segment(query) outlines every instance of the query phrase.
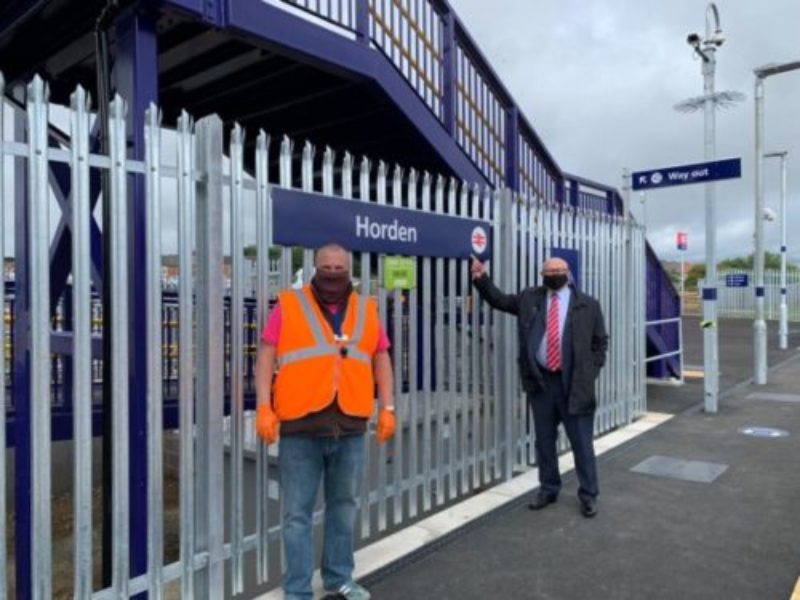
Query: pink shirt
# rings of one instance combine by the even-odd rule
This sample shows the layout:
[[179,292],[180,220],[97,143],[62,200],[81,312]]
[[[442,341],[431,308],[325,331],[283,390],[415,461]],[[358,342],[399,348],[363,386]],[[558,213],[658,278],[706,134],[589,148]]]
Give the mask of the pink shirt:
[[[261,339],[265,344],[277,346],[280,335],[282,320],[282,316],[280,304],[276,304],[269,316],[267,323],[262,332]],[[375,350],[375,354],[386,351],[390,348],[390,342],[382,324],[379,324],[379,338]],[[329,305],[327,309],[334,313],[338,311],[338,306],[334,305]]]

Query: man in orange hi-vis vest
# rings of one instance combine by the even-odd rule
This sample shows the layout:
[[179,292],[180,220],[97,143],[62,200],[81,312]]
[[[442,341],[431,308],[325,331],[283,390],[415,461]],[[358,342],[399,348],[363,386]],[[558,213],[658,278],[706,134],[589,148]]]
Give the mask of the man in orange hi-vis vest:
[[366,426],[374,411],[375,388],[380,402],[376,434],[380,444],[394,436],[393,378],[388,339],[380,323],[375,299],[355,293],[350,278],[351,253],[336,243],[318,248],[315,258],[316,271],[311,283],[298,290],[282,291],[263,331],[256,372],[257,402],[256,431],[267,444],[279,441],[279,471],[283,508],[282,537],[285,557],[284,598],[290,600],[311,599],[314,558],[312,516],[320,480],[324,478],[325,519],[321,575],[326,592],[348,600],[369,600],[369,592],[353,580],[353,537],[356,509],[356,493],[363,469]]

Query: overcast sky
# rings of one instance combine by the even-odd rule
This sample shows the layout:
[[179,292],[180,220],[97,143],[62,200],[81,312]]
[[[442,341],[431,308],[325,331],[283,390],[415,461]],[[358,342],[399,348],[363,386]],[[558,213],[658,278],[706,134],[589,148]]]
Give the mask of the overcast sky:
[[[700,60],[694,59],[685,37],[691,32],[705,33],[706,2],[691,0],[450,0],[451,4],[563,170],[620,187],[622,169],[641,170],[703,161],[703,111],[686,115],[673,110],[676,102],[703,94]],[[718,251],[720,257],[748,254],[753,250],[754,206],[754,68],[772,62],[800,60],[800,0],[720,0],[717,4],[726,41],[717,54],[716,89],[742,91],[748,98],[735,107],[717,111],[717,157],[742,157],[743,178],[717,183]],[[766,151],[788,150],[788,234],[789,256],[800,262],[800,120],[800,70],[766,79]],[[648,237],[662,259],[680,258],[675,248],[675,231],[689,231],[688,260],[704,260],[704,194],[702,184],[651,191],[647,198]],[[766,205],[779,211],[780,170],[777,158],[765,163]],[[780,229],[775,221],[766,225],[767,249],[779,251]],[[638,194],[634,198],[635,215],[642,217]]]
[[[685,115],[674,110],[675,103],[702,94],[701,60],[695,58],[685,39],[689,32],[704,34],[706,2],[698,0],[449,0],[454,9],[563,170],[619,188],[623,167],[635,171],[703,161],[703,111]],[[753,68],[772,62],[800,60],[800,0],[720,0],[717,4],[726,41],[717,54],[716,90],[742,91],[748,98],[737,106],[717,111],[717,157],[742,157],[743,178],[717,183],[718,254],[720,258],[749,254],[753,249],[754,209],[754,143]],[[789,150],[788,241],[790,259],[800,263],[800,120],[800,70],[766,79],[766,151]],[[675,233],[680,230],[689,232],[688,261],[705,260],[704,194],[702,184],[651,191],[646,199],[648,236],[661,259],[678,259],[681,255],[675,248]],[[779,210],[779,160],[771,159],[765,162],[766,205]],[[778,252],[780,242],[779,223],[766,223],[767,250]],[[633,210],[638,219],[644,217],[638,193],[633,196]],[[6,234],[6,249],[10,250],[14,232]]]

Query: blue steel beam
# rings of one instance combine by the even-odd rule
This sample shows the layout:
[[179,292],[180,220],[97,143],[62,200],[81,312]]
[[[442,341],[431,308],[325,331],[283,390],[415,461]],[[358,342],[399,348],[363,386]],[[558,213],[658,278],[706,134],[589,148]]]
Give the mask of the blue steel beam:
[[[143,575],[147,568],[147,352],[144,335],[137,335],[146,330],[145,303],[140,300],[146,295],[145,260],[145,184],[142,175],[130,175],[128,193],[130,240],[129,250],[130,306],[130,327],[132,332],[130,354],[130,427],[130,544],[131,576]],[[144,156],[144,136],[145,112],[150,103],[158,101],[158,65],[157,38],[155,17],[149,13],[135,11],[121,17],[116,23],[117,45],[114,74],[115,89],[128,103],[127,140],[131,158],[141,160]]]
[[[565,178],[577,184],[592,188],[597,191],[603,192],[606,196],[611,205],[613,206],[615,211],[621,214],[622,210],[622,200],[617,189],[615,187],[604,184],[576,175],[568,173],[564,173]],[[613,201],[609,200],[608,199],[609,194],[613,197]]]
[[[50,163],[50,187],[62,211],[50,251],[51,304],[54,305],[64,292],[71,269],[71,232],[69,226],[69,221],[71,213],[71,185],[68,164]],[[92,271],[92,280],[98,292],[102,289],[102,277],[103,269],[101,232],[93,216],[90,221],[90,244]],[[100,178],[98,170],[92,170],[90,177],[90,187],[91,209],[93,210],[99,197],[100,189]]]
[[[26,159],[18,157],[14,159],[15,177],[15,296],[13,338],[13,384],[15,415],[15,427],[13,433],[15,449],[15,479],[14,483],[15,505],[15,547],[16,589],[18,598],[30,598],[32,593],[31,564],[31,458],[30,403],[31,399],[30,380],[30,342],[29,338],[30,320],[29,266],[28,207],[28,189],[26,167]],[[14,140],[20,142],[25,142],[25,115],[19,111],[14,111]],[[14,93],[18,100],[22,101],[22,88],[17,88]]]
[[[351,79],[367,78],[376,81],[417,131],[460,179],[471,182],[486,182],[486,178],[458,145],[454,139],[394,66],[379,52],[358,41],[345,37],[260,0],[219,0],[227,5],[217,26],[230,29],[258,44],[275,47],[296,59]],[[200,19],[204,18],[196,0],[164,0],[166,4]]]
[[[73,439],[73,414],[71,406],[68,411],[60,407],[53,407],[51,421],[52,441],[67,441]],[[178,398],[164,399],[163,421],[165,429],[175,429],[179,427]],[[97,437],[103,435],[103,414],[102,407],[98,405],[92,408],[92,436]],[[6,448],[13,448],[12,441],[16,431],[16,419],[14,413],[9,413],[7,417],[5,428],[7,437]],[[245,394],[245,409],[251,409],[255,407],[255,394]],[[31,597],[23,594],[18,590],[18,597]]]
[[[71,211],[71,202],[70,195],[71,183],[68,165],[61,163],[50,163],[49,168],[49,184],[62,212],[50,250],[51,305],[55,306],[65,289],[71,266],[71,240],[69,228],[69,222]],[[102,289],[102,261],[101,234],[93,215],[90,222],[91,229],[90,234],[92,269],[92,280],[97,290]],[[70,143],[68,135],[50,122],[48,126],[50,146],[57,148]],[[100,188],[99,174],[97,170],[92,170],[90,176],[90,195],[92,199],[91,210],[93,211],[99,196]],[[96,121],[92,136],[92,151],[96,151],[98,142],[96,131],[98,126]],[[26,109],[23,104],[14,101],[16,112],[22,112]]]
[[[579,184],[573,179],[571,179],[570,192],[570,205],[576,209],[579,205],[580,200],[579,188]],[[563,195],[564,186],[562,180],[562,184],[560,187],[561,192]]]
[[0,33],[9,34],[24,23],[47,5],[49,0],[38,0],[34,2],[19,3],[12,7],[10,14],[5,15],[0,22]]
[[519,120],[519,112],[517,106],[511,106],[507,108],[506,119],[505,160],[505,186],[515,190],[520,190],[519,169],[519,132],[518,128]]
[[[53,407],[51,418],[52,441],[65,441],[73,439],[73,414],[71,408],[67,410],[61,407]],[[179,427],[179,409],[177,397],[164,399],[163,420],[165,430],[175,429]],[[92,434],[95,438],[103,435],[103,409],[98,403],[92,410]],[[6,425],[6,448],[12,448],[17,429],[15,413],[11,412],[7,414]],[[244,393],[244,405],[247,410],[255,408],[256,398],[255,393]],[[19,587],[17,597],[23,598],[30,597],[30,593],[26,596]],[[225,404],[225,415],[229,414],[229,401],[226,397]],[[20,480],[15,479],[15,483]]]
[[445,130],[452,136],[456,136],[456,103],[457,95],[456,91],[457,79],[457,49],[455,35],[455,14],[450,12],[445,15],[443,22],[443,91],[442,111]]
[[[73,348],[73,336],[71,331],[55,331],[51,333],[51,349],[53,354],[72,354]],[[102,359],[102,334],[92,334],[91,339],[91,346],[92,358],[97,359]]]
[[369,2],[356,1],[356,33],[359,43],[369,46],[370,42]]

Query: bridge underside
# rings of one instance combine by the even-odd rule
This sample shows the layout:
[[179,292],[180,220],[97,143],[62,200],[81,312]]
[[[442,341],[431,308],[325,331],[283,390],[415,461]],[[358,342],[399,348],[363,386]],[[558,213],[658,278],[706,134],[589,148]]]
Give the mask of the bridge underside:
[[[346,70],[271,42],[229,30],[219,30],[179,10],[164,6],[153,13],[154,31],[149,42],[155,42],[157,65],[145,65],[157,73],[157,96],[153,99],[162,108],[165,124],[173,125],[183,109],[197,118],[214,113],[219,114],[229,128],[237,121],[249,132],[248,145],[255,144],[255,133],[262,128],[275,139],[286,135],[298,141],[308,140],[319,149],[329,146],[338,151],[379,157],[388,162],[447,175],[465,176],[457,172],[389,96],[377,80],[355,70]],[[88,0],[78,3],[55,0],[0,39],[0,64],[9,85],[26,82],[36,73],[49,81],[52,101],[67,104],[76,84],[81,84],[97,98],[97,83],[94,26],[105,2]],[[113,85],[113,65],[118,54],[117,31],[109,29]],[[9,19],[16,3],[11,2],[0,13],[0,24]],[[353,41],[342,38],[341,44],[354,45]]]

